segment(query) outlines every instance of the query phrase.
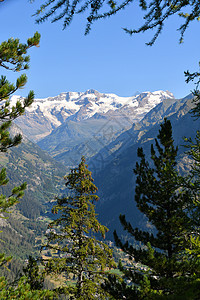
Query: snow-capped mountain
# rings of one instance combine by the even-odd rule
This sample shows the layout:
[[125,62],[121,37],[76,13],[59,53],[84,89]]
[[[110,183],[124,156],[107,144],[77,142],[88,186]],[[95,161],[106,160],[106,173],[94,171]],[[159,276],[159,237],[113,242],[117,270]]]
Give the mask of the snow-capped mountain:
[[[89,90],[85,92],[70,92],[62,93],[58,96],[41,99],[36,99],[30,108],[27,108],[25,115],[17,119],[16,122],[27,136],[33,141],[38,141],[51,133],[55,129],[67,121],[72,120],[78,122],[89,119],[96,118],[94,119],[104,118],[109,119],[107,118],[123,119],[123,125],[125,129],[131,126],[133,122],[139,121],[154,107],[165,99],[174,98],[173,94],[167,91],[145,92],[132,97],[120,97],[114,94],[109,94],[101,93],[95,90]],[[13,103],[21,97],[18,96],[14,96],[10,99]]]

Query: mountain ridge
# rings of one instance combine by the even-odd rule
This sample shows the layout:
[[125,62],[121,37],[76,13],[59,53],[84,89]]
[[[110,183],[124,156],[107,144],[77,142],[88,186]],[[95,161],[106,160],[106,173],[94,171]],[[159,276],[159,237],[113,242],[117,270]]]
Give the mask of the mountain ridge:
[[[174,98],[173,94],[167,91],[145,92],[135,96],[129,97],[120,97],[114,94],[101,93],[92,89],[85,92],[68,92],[59,94],[58,96],[41,99],[35,99],[31,107],[27,109],[25,115],[16,120],[16,124],[20,126],[25,134],[30,139],[36,143],[46,136],[48,136],[53,130],[61,125],[68,120],[79,121],[94,118],[112,117],[119,118],[123,115],[127,118],[127,123],[134,122],[141,119],[146,113],[148,111],[154,107],[164,99],[170,98]],[[21,96],[13,96],[11,99],[11,103],[15,103]]]

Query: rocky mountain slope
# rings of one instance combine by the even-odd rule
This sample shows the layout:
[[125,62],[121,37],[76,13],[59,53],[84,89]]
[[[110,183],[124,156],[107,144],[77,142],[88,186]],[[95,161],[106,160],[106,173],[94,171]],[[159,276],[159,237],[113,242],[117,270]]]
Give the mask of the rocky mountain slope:
[[[4,187],[2,187],[2,192],[9,190],[14,185],[20,185],[23,181],[27,182],[27,191],[25,191],[25,195],[20,202],[19,207],[23,215],[33,218],[37,218],[45,209],[46,203],[52,199],[58,190],[57,187],[65,174],[67,168],[53,160],[51,156],[47,153],[41,150],[36,144],[32,142],[24,135],[22,142],[19,146],[11,148],[5,153],[0,153],[0,168],[5,167],[7,170],[8,177],[10,178],[10,183]],[[14,123],[11,130],[12,136],[21,131]],[[27,203],[28,212],[20,208]],[[40,211],[37,212],[36,207],[40,207]]]
[[[130,129],[125,131],[109,144],[105,147],[104,147],[95,155],[91,161],[94,168],[98,169],[104,168],[107,163],[108,163],[127,148],[137,143],[142,139],[144,135],[148,132],[156,125],[163,121],[164,118],[167,117],[177,116],[179,118],[184,115],[188,113],[191,109],[193,96],[191,94],[186,97],[182,99],[168,99],[164,100],[160,103],[153,109],[148,112],[142,120],[134,124]],[[182,141],[182,136],[190,136],[191,127],[183,126],[183,130],[180,131],[180,137],[177,136],[178,142],[181,143]]]
[[198,119],[196,122],[190,113],[192,106],[192,98],[191,95],[183,99],[169,102],[164,101],[157,106],[146,115],[142,121],[134,125],[129,131],[124,133],[108,146],[106,150],[102,149],[98,154],[91,159],[89,165],[95,177],[95,183],[98,187],[100,199],[97,205],[97,211],[99,214],[99,218],[110,230],[107,238],[113,239],[112,232],[116,228],[118,233],[124,235],[119,219],[119,214],[125,214],[127,218],[133,226],[142,227],[147,225],[144,216],[142,216],[136,207],[134,199],[135,181],[135,177],[133,172],[137,159],[137,147],[143,147],[146,157],[150,162],[150,147],[158,133],[161,123],[165,117],[170,118],[173,128],[173,135],[175,144],[179,146],[178,167],[181,172],[187,172],[189,167],[187,155],[185,153],[184,142],[183,137],[190,137],[194,140],[196,130],[200,130],[200,124]]
[[[153,93],[147,92],[131,97],[120,97],[114,94],[106,94],[93,90],[89,90],[83,93],[79,92],[72,92],[62,93],[58,96],[41,99],[36,99],[30,108],[27,108],[25,115],[15,121],[22,129],[26,136],[33,141],[38,141],[49,134],[54,129],[63,124],[66,120],[81,121],[95,116],[96,119],[103,116],[113,116],[116,118],[124,116],[127,120],[130,119],[131,123],[142,118],[145,114],[147,112],[163,100],[167,98],[174,98],[174,96],[169,92],[158,91]],[[18,96],[13,96],[10,100],[14,102],[21,97]]]

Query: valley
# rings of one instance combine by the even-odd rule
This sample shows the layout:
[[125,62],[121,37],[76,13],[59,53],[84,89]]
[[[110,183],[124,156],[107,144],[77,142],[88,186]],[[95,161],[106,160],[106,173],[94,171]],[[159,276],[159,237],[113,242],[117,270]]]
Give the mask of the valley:
[[[185,158],[183,136],[194,137],[195,133],[199,128],[199,122],[194,122],[190,112],[192,105],[192,94],[182,99],[175,99],[171,93],[161,91],[153,93],[146,92],[128,99],[108,94],[102,94],[93,90],[83,93],[63,93],[56,97],[44,99],[36,99],[33,106],[27,110],[25,115],[18,118],[12,129],[13,134],[20,132],[24,137],[21,145],[10,150],[6,153],[1,153],[0,160],[1,167],[6,167],[10,181],[6,187],[1,190],[6,193],[14,186],[26,181],[28,185],[24,196],[18,205],[16,212],[12,217],[5,221],[4,229],[0,236],[3,240],[7,236],[18,236],[24,231],[26,238],[24,239],[26,249],[30,249],[24,257],[24,251],[16,255],[23,261],[26,255],[30,254],[32,250],[36,254],[40,246],[38,242],[46,230],[49,218],[53,217],[50,211],[55,197],[62,194],[65,188],[63,177],[72,168],[78,165],[83,154],[86,158],[98,189],[99,200],[96,206],[99,221],[110,229],[105,239],[113,241],[113,231],[117,230],[119,235],[126,239],[119,221],[119,215],[123,214],[135,225],[145,228],[148,224],[136,207],[134,200],[135,179],[133,172],[137,158],[137,148],[142,146],[147,153],[159,129],[159,125],[166,117],[170,119],[174,129],[174,138],[176,145],[179,145],[179,169],[186,171],[184,162]],[[9,250],[3,247],[3,251],[13,254],[14,244]],[[24,247],[20,239],[16,238],[20,250]],[[19,221],[21,222],[19,233]],[[10,101],[15,101],[15,97]],[[35,249],[35,240],[37,245]]]

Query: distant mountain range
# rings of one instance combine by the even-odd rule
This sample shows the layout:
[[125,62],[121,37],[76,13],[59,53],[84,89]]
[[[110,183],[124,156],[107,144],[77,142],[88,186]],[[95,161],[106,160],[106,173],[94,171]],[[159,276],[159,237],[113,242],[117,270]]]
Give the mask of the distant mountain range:
[[[98,151],[113,141],[123,132],[131,128],[133,123],[137,123],[142,120],[145,115],[158,104],[167,99],[174,99],[173,94],[167,91],[145,92],[135,96],[129,97],[120,97],[114,94],[106,94],[100,93],[94,90],[89,90],[84,93],[70,92],[61,94],[55,97],[51,97],[43,99],[36,99],[31,107],[27,109],[25,115],[17,119],[16,123],[30,140],[37,142],[41,149],[45,150],[58,161],[69,167],[75,167],[83,154],[87,157],[91,157],[98,153]],[[13,95],[12,102],[16,101],[19,97]]]

